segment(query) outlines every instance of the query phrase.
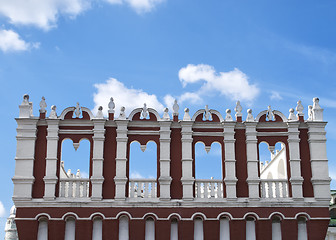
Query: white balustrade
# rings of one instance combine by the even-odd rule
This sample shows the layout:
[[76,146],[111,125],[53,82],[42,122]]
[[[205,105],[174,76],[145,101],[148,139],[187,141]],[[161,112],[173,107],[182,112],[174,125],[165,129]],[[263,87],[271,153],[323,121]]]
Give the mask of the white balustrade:
[[155,179],[129,179],[129,197],[132,198],[156,198],[157,196],[157,180]]
[[70,178],[66,179],[60,179],[59,188],[59,197],[68,198],[85,198],[89,197],[89,181],[91,181],[87,178]]
[[287,198],[288,196],[288,184],[286,179],[270,179],[272,180],[266,179],[262,179],[260,180],[261,196],[263,198]]
[[195,197],[198,198],[223,198],[223,182],[222,180],[210,179],[196,179],[195,182]]

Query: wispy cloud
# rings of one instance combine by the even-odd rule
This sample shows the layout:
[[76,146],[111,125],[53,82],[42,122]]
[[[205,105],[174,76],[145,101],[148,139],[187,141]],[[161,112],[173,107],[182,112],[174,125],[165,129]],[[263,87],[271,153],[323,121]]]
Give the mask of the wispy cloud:
[[275,91],[271,91],[270,99],[273,100],[282,100],[283,99],[279,92]]
[[5,217],[6,213],[6,211],[2,202],[0,200],[0,217]]
[[19,34],[11,30],[0,29],[0,50],[6,53],[9,52],[16,52],[25,51],[29,50],[33,48],[39,48],[40,44],[41,43],[29,43],[24,41],[19,35]]
[[165,1],[163,0],[104,0],[107,2],[111,4],[126,4],[129,6],[139,14],[141,14],[149,12],[155,9],[156,6],[161,3]]

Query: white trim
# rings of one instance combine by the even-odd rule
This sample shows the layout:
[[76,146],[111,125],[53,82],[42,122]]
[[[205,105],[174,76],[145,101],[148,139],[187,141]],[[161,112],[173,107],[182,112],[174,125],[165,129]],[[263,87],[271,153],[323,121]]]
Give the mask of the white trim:
[[76,108],[74,107],[68,107],[64,109],[61,114],[58,118],[62,120],[64,120],[65,115],[70,112],[73,111],[75,111]]
[[[274,115],[276,115],[280,116],[283,122],[287,122],[288,120],[285,115],[281,112],[277,110],[272,111],[274,112]],[[267,114],[268,110],[263,110],[265,111],[260,112],[255,119],[256,122],[260,122],[259,121],[261,117],[262,116]],[[275,121],[270,121],[273,122]]]

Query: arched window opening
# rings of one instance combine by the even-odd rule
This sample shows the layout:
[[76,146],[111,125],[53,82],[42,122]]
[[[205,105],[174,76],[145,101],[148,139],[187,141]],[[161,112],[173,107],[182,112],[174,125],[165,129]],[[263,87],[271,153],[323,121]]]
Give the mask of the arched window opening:
[[155,222],[153,218],[148,218],[146,219],[145,232],[145,240],[155,240]]
[[306,221],[307,221],[305,217],[299,217],[298,220],[298,240],[308,240],[307,231]]
[[261,183],[261,191],[262,197],[269,198],[281,198],[288,197],[287,171],[286,162],[286,147],[284,143],[279,142],[272,146],[262,141],[259,145],[259,168]]
[[221,218],[220,219],[220,240],[230,240],[230,225],[229,218],[225,217]]
[[211,146],[206,146],[201,142],[197,142],[195,145],[195,192],[196,198],[223,198],[223,178],[222,174],[223,170],[222,163],[222,149],[221,145],[217,142],[212,143]]
[[178,240],[178,223],[177,219],[173,218],[171,221],[171,227],[170,240]]
[[92,240],[102,240],[102,218],[100,217],[95,217],[93,220],[93,225],[92,236]]
[[202,218],[201,218],[198,217],[194,219],[194,240],[203,240],[204,238],[203,226],[203,222]]
[[255,219],[252,217],[247,217],[246,220],[246,240],[256,240],[255,222]]
[[65,230],[65,236],[64,240],[75,240],[75,219],[73,217],[69,217],[66,219]]
[[121,216],[119,219],[119,240],[129,240],[129,220],[127,216]]
[[40,218],[38,224],[38,231],[37,240],[48,240],[48,220],[45,218]]
[[157,147],[156,143],[151,141],[145,145],[141,145],[135,141],[130,144],[129,163],[129,196],[131,197],[152,198],[156,198],[157,194]]
[[90,141],[86,139],[82,139],[79,143],[73,143],[73,141],[69,139],[65,139],[62,143],[61,161],[60,168],[60,197],[88,197],[89,193],[89,189],[90,149]]
[[272,218],[272,240],[282,240],[281,224],[281,220],[278,216]]

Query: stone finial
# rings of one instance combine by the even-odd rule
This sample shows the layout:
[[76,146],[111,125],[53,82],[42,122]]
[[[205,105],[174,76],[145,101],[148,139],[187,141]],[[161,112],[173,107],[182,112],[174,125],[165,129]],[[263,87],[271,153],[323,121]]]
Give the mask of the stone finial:
[[146,104],[145,102],[141,113],[142,118],[145,119],[147,118],[149,114],[148,109]]
[[288,120],[291,121],[296,121],[297,119],[294,113],[294,109],[292,108],[290,109],[289,110],[289,115]]
[[79,118],[81,113],[81,109],[78,102],[77,103],[75,109],[75,113],[74,111],[76,118]]
[[231,111],[232,110],[228,109],[227,108],[226,113],[225,121],[233,121],[233,119],[231,115]]
[[253,116],[252,113],[252,109],[248,109],[247,111],[248,115],[247,114],[246,122],[254,122],[255,121]]
[[300,99],[297,103],[296,109],[297,113],[297,115],[298,117],[303,116],[304,116],[303,109],[304,111],[304,108],[301,102],[301,101]]
[[26,94],[23,96],[23,100],[22,105],[29,105],[29,96],[30,95]]
[[313,107],[314,106],[310,105],[308,107],[308,121],[313,121]]
[[191,118],[189,114],[189,108],[185,108],[184,112],[186,112],[184,114],[183,121],[191,121]]
[[274,112],[271,108],[271,106],[268,106],[267,113],[266,112],[266,117],[268,121],[275,121],[276,120]]
[[209,110],[208,105],[206,105],[205,108],[204,116],[205,120],[210,120],[211,114]]
[[313,97],[313,103],[314,101],[312,111],[313,112],[312,117],[313,115],[313,121],[323,121],[323,110],[325,110],[321,108],[319,104],[319,98],[315,97],[314,99]]
[[98,119],[103,119],[104,117],[103,112],[103,108],[104,107],[100,106],[99,105],[96,117]]
[[169,111],[170,110],[166,107],[167,108],[164,108],[163,120],[170,120]]
[[179,106],[176,99],[174,100],[173,109],[173,116],[178,116],[179,114]]
[[51,111],[49,117],[51,119],[57,119],[56,106],[54,105],[51,106]]
[[109,102],[108,105],[108,113],[114,113],[115,105],[113,97],[111,97]]
[[45,97],[43,95],[39,105],[40,107],[39,113],[40,112],[41,113],[45,113],[46,111],[46,109],[47,105],[45,101]]
[[81,178],[81,176],[80,169],[77,169],[76,178]]
[[125,108],[123,105],[120,110],[120,114],[118,118],[118,119],[123,120],[125,120],[126,119]]
[[241,117],[242,115],[242,109],[243,109],[240,103],[240,101],[238,101],[237,100],[236,105],[235,109],[234,109],[236,113],[235,116],[237,117]]

